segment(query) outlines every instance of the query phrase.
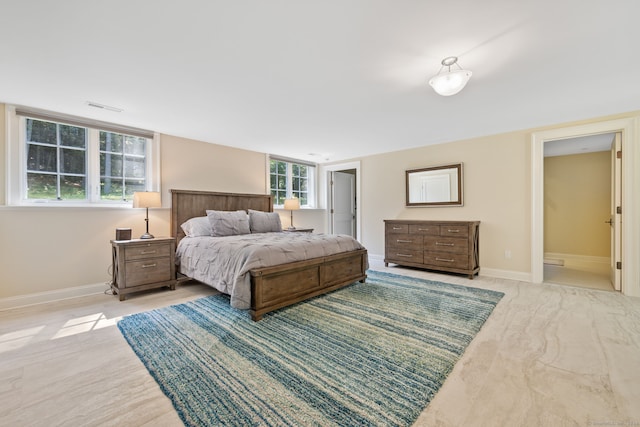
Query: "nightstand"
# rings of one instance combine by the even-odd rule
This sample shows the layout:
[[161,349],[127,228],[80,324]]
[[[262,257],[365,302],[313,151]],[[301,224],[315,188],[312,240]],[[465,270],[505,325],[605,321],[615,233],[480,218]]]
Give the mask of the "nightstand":
[[161,287],[168,287],[175,291],[176,277],[175,254],[176,240],[172,237],[160,237],[152,239],[111,240],[112,248],[112,280],[111,287],[114,293],[119,295],[119,300],[124,301],[126,294]]
[[314,229],[312,228],[297,228],[295,229],[285,229],[282,231],[287,232],[295,232],[308,233],[312,233]]

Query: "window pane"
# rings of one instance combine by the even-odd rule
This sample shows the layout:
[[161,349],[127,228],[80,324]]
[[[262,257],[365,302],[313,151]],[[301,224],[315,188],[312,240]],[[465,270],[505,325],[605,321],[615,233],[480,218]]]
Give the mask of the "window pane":
[[55,123],[47,122],[31,119],[26,119],[26,140],[29,142],[36,142],[57,145],[57,128]]
[[144,179],[145,175],[145,162],[144,158],[134,158],[125,156],[125,178],[140,178]]
[[125,154],[131,154],[135,155],[144,156],[145,154],[145,149],[146,139],[139,137],[125,136],[125,148],[124,150]]
[[122,190],[123,186],[122,183],[122,179],[112,178],[101,178],[100,186],[101,190],[101,199],[106,200],[123,200],[123,194]]
[[57,148],[52,146],[47,146],[28,144],[27,147],[28,151],[27,156],[27,170],[32,171],[38,171],[57,172]]
[[125,200],[132,200],[134,192],[142,191],[146,191],[146,185],[144,180],[131,180],[127,179],[125,182]]
[[286,175],[286,163],[284,162],[277,162],[277,173],[281,175]]
[[60,145],[71,147],[83,148],[84,150],[86,147],[86,129],[84,128],[60,124]]
[[308,175],[308,167],[306,166],[300,166],[299,171],[299,176],[303,177],[307,177]]
[[61,168],[60,172],[70,173],[77,174],[85,174],[85,169],[86,165],[85,158],[85,150],[65,149],[60,149],[61,161]]
[[123,135],[111,133],[112,132],[99,131],[100,151],[114,152],[119,153],[123,153]]
[[27,175],[27,199],[57,199],[57,176],[49,174],[29,173]]
[[106,153],[100,153],[100,172],[101,176],[122,177],[123,173],[123,162],[122,155]]
[[296,164],[292,164],[292,175],[295,176],[299,176],[300,174],[300,166]]
[[86,192],[85,177],[71,176],[61,175],[60,180],[60,195],[63,200],[71,200],[86,199]]
[[286,190],[286,177],[280,176],[278,176],[278,187],[276,187],[280,190]]
[[272,174],[276,173],[277,167],[277,162],[273,160],[270,160],[270,173]]
[[293,178],[292,181],[292,188],[294,192],[296,192],[300,190],[300,178]]

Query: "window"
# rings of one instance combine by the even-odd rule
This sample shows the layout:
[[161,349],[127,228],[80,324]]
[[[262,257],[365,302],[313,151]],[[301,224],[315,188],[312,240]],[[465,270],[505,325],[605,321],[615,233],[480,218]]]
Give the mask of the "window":
[[294,197],[299,198],[301,207],[315,207],[315,165],[275,158],[270,158],[270,190],[274,201],[274,205],[283,207],[285,199]]
[[35,110],[17,110],[10,118],[9,136],[10,182],[9,200],[11,204],[24,204],[54,202],[61,204],[110,204],[131,202],[134,191],[155,190],[158,183],[156,162],[151,161],[157,156],[155,147],[157,143],[150,132],[53,113],[46,113]]

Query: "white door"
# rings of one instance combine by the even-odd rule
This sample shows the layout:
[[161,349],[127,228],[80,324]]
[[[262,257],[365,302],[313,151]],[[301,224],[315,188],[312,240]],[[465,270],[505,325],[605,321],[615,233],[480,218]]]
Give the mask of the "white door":
[[350,173],[335,171],[331,173],[332,204],[331,215],[332,234],[345,234],[357,238],[356,233],[356,206],[355,183],[355,175]]
[[610,219],[609,221],[611,229],[611,281],[615,290],[621,291],[622,284],[621,281],[621,269],[617,267],[622,260],[622,168],[621,134],[618,131],[615,135],[611,148],[611,171],[612,175],[611,184],[611,198]]

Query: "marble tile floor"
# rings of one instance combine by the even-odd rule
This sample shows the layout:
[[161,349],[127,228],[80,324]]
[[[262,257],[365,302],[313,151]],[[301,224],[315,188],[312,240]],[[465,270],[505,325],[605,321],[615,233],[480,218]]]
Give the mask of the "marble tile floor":
[[585,262],[569,259],[567,259],[564,266],[544,264],[544,282],[546,283],[566,285],[592,289],[597,289],[607,291],[614,291],[610,276],[610,267],[607,263]]
[[[640,298],[626,297],[618,293],[572,287],[479,277],[472,280],[460,276],[444,275],[396,267],[386,268],[372,261],[372,268],[440,281],[501,291],[506,294],[455,367],[439,392],[414,424],[421,426],[640,426]],[[0,426],[178,426],[182,424],[171,404],[122,337],[114,324],[121,316],[194,299],[216,292],[204,285],[184,284],[175,291],[157,290],[131,295],[123,302],[110,295],[96,295],[0,312]]]

